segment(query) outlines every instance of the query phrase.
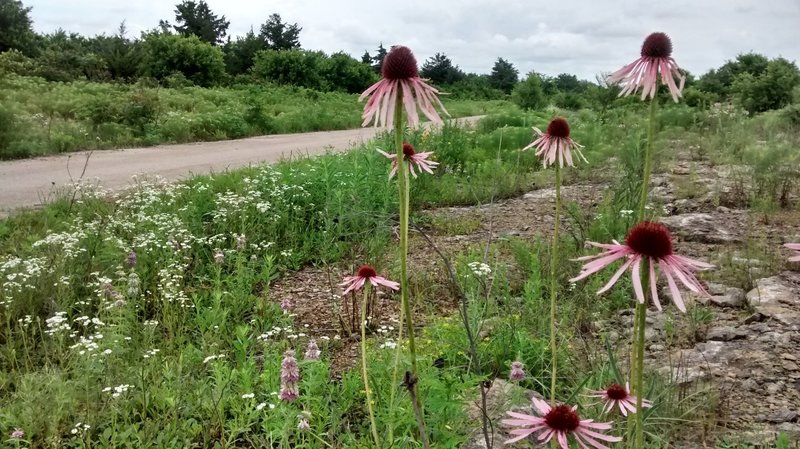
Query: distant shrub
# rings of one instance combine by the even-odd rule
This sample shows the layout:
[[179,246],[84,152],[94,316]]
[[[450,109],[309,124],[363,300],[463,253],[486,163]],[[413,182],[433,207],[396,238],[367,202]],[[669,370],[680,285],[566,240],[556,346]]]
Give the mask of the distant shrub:
[[525,80],[515,86],[512,92],[512,101],[521,108],[526,110],[539,109],[543,108],[547,103],[543,88],[542,80],[538,74],[531,72]]
[[252,72],[258,78],[280,84],[286,84],[320,90],[324,90],[325,80],[321,75],[321,71],[325,62],[325,53],[295,49],[286,51],[266,50],[258,52],[255,57]]
[[563,109],[574,110],[578,110],[584,107],[584,103],[583,99],[581,95],[575,92],[559,92],[553,99],[553,103],[558,107]]
[[194,36],[187,37],[169,34],[152,33],[146,36],[142,42],[143,52],[142,66],[144,74],[159,80],[164,80],[176,73],[180,73],[193,83],[202,86],[212,86],[220,83],[225,76],[225,65],[221,49],[205,42]]

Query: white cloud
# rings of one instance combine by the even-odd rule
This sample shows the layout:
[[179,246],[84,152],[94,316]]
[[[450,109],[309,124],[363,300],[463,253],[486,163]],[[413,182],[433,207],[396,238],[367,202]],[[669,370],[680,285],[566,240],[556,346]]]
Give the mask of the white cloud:
[[[796,0],[774,0],[758,3],[754,0],[675,0],[671,2],[611,1],[586,0],[539,3],[521,0],[409,0],[389,3],[361,0],[295,0],[271,3],[246,0],[207,0],[213,11],[225,15],[231,23],[230,34],[242,35],[252,26],[256,29],[275,11],[286,21],[299,23],[303,28],[300,36],[303,47],[330,53],[343,50],[358,58],[367,50],[373,53],[381,41],[386,46],[401,43],[414,49],[420,63],[437,52],[445,53],[464,70],[486,74],[499,56],[509,60],[524,74],[531,70],[552,75],[565,72],[592,80],[595,73],[612,71],[636,58],[643,38],[651,31],[665,31],[672,37],[678,64],[698,75],[743,52],[754,51],[772,57],[782,56],[792,60],[800,60],[800,3]],[[113,33],[124,18],[132,36],[156,26],[160,19],[174,20],[174,2],[162,0],[141,0],[137,2],[117,0],[27,0],[25,4],[34,8],[32,14],[36,30],[48,32],[59,28],[84,34]]]

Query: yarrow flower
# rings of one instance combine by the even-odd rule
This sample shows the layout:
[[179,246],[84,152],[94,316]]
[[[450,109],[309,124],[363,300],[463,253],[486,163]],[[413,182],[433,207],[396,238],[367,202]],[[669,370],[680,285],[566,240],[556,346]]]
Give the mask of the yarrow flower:
[[506,412],[512,419],[501,420],[504,425],[519,427],[508,432],[516,436],[504,442],[508,444],[516,442],[538,433],[538,442],[545,444],[551,441],[555,437],[561,449],[569,449],[568,436],[572,435],[581,448],[586,448],[590,445],[598,449],[607,448],[602,442],[617,442],[622,441],[620,437],[606,435],[600,432],[611,429],[611,423],[596,423],[591,419],[581,420],[576,411],[577,407],[572,407],[563,404],[552,407],[544,401],[533,398],[533,405],[540,416],[536,416],[513,412]]
[[16,428],[11,432],[10,437],[12,439],[23,439],[25,435],[25,433],[22,429],[18,428]]
[[[440,164],[427,158],[434,153],[432,152],[425,152],[417,153],[412,145],[408,143],[404,143],[402,149],[404,158],[408,163],[409,171],[413,177],[417,177],[415,170],[415,166],[421,173],[423,170],[433,175],[433,169]],[[392,169],[389,175],[390,179],[396,175],[398,169],[397,154],[390,154],[379,149],[376,150],[387,158],[392,159]]]
[[284,401],[291,402],[295,400],[299,397],[299,389],[297,383],[300,378],[299,368],[295,359],[293,350],[287,350],[284,354],[284,358],[281,367],[281,387],[279,395],[280,399]]
[[408,117],[408,124],[413,127],[419,124],[418,107],[427,118],[436,123],[443,123],[435,108],[437,104],[445,114],[449,115],[438,97],[439,91],[426,83],[419,75],[416,59],[410,49],[404,46],[393,46],[384,59],[382,66],[382,79],[374,84],[361,94],[359,101],[370,97],[364,109],[362,127],[373,121],[375,126],[393,126],[397,98],[401,98]]
[[321,353],[317,344],[315,340],[311,339],[308,343],[305,354],[304,355],[305,359],[310,360],[319,360]]
[[[607,413],[617,407],[623,416],[627,416],[628,412],[633,413],[637,412],[636,404],[637,402],[637,397],[631,394],[628,382],[624,387],[618,384],[614,383],[603,390],[592,390],[588,396],[600,398],[605,402],[603,413]],[[642,398],[642,407],[647,408],[652,407],[652,402]]]
[[531,148],[537,148],[536,156],[541,157],[545,169],[548,165],[558,162],[561,168],[564,166],[565,160],[568,166],[574,166],[572,155],[573,150],[583,161],[588,163],[581,151],[583,147],[570,138],[570,128],[567,120],[561,117],[556,117],[549,123],[545,134],[535,127],[533,129],[539,137],[527,146],[523,148],[523,151]]
[[521,380],[525,378],[525,373],[523,369],[523,364],[518,361],[514,361],[511,365],[511,369],[509,377],[513,381],[517,381]]
[[671,233],[663,224],[645,221],[633,227],[629,232],[624,243],[602,244],[588,241],[587,244],[607,250],[596,255],[580,257],[578,261],[590,261],[583,266],[580,274],[569,281],[574,282],[581,280],[605,268],[618,259],[627,259],[611,278],[606,285],[596,293],[601,294],[610,289],[627,269],[631,271],[635,295],[640,303],[645,303],[645,298],[640,273],[640,267],[643,260],[649,264],[649,281],[652,299],[657,309],[661,310],[657,289],[657,279],[655,269],[656,263],[661,273],[666,277],[673,300],[680,311],[687,311],[676,282],[676,278],[690,291],[708,296],[708,294],[696,278],[693,272],[713,268],[712,265],[673,253]]
[[399,290],[400,284],[377,275],[375,269],[368,265],[362,265],[355,276],[346,276],[340,286],[346,288],[342,295],[345,295],[351,291],[358,291],[368,282],[375,287],[382,285],[393,290]]
[[784,245],[785,247],[796,252],[796,255],[789,258],[788,260],[792,262],[800,262],[800,243],[788,243]]
[[[649,95],[652,100],[657,90],[659,72],[663,84],[667,86],[674,101],[677,102],[685,83],[685,76],[680,73],[678,65],[672,57],[672,42],[666,34],[661,32],[657,32],[648,35],[642,46],[640,58],[616,71],[609,76],[607,81],[611,84],[619,84],[623,86],[620,96],[628,95],[642,88],[642,101]],[[680,85],[675,84],[677,78]]]

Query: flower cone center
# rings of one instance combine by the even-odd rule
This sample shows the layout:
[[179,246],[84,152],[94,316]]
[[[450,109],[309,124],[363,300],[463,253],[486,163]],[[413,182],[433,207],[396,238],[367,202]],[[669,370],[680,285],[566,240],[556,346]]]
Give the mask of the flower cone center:
[[570,128],[567,120],[561,117],[557,117],[550,122],[547,128],[547,134],[553,137],[564,138],[568,138],[570,134]]
[[393,46],[383,61],[382,70],[383,77],[390,80],[396,80],[414,78],[419,76],[416,59],[410,49],[404,46]]
[[649,35],[645,40],[642,46],[641,52],[641,56],[653,58],[666,58],[671,56],[672,52],[672,45],[671,40],[664,32],[657,32]]
[[606,393],[609,399],[616,400],[622,400],[628,397],[628,393],[625,388],[618,384],[612,384],[606,389]]
[[364,278],[370,278],[377,277],[377,273],[375,269],[368,265],[362,265],[364,266],[360,267],[357,273],[358,276]]
[[544,419],[548,427],[557,431],[569,432],[573,431],[579,427],[580,420],[577,414],[572,408],[566,405],[560,405],[553,408],[545,415]]
[[408,158],[415,155],[416,153],[414,148],[412,145],[408,143],[404,143],[402,149],[402,151],[405,157]]
[[626,238],[625,244],[638,254],[658,259],[660,259],[673,254],[671,235],[668,229],[662,224],[653,222],[645,221],[633,227]]

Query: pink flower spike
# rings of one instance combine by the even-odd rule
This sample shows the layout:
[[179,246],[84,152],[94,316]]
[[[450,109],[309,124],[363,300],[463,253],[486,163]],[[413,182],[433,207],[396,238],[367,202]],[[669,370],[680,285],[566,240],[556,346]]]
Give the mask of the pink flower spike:
[[15,428],[10,434],[10,438],[13,439],[19,440],[24,438],[25,434],[23,430],[19,428]]
[[363,121],[362,126],[366,126],[372,121],[376,127],[385,126],[389,127],[393,125],[395,108],[399,97],[401,99],[411,127],[415,127],[420,123],[417,108],[429,119],[433,122],[441,124],[442,120],[436,110],[435,106],[439,107],[445,114],[449,115],[438,97],[440,91],[425,83],[419,75],[416,59],[410,49],[404,46],[393,46],[384,59],[382,67],[382,78],[361,94],[359,101],[369,98],[362,115]]
[[[403,152],[405,160],[408,162],[409,171],[413,177],[417,177],[415,170],[415,166],[420,172],[424,171],[430,174],[433,174],[433,169],[440,164],[427,158],[433,154],[433,152],[427,152],[417,153],[412,145],[408,143],[403,143]],[[378,152],[392,161],[392,169],[389,175],[389,180],[396,175],[398,169],[397,156],[396,154],[390,154],[379,149],[377,149]]]
[[649,265],[649,282],[651,297],[657,309],[661,310],[657,289],[656,264],[666,279],[674,302],[680,311],[686,312],[686,308],[677,285],[676,279],[690,291],[709,296],[695,276],[694,272],[713,268],[713,265],[691,259],[674,253],[671,235],[668,229],[660,223],[646,221],[638,224],[629,231],[624,244],[601,244],[587,241],[591,245],[606,250],[597,255],[581,257],[575,260],[587,261],[579,275],[569,280],[576,282],[604,269],[617,260],[624,259],[625,261],[604,286],[596,293],[601,294],[610,289],[627,270],[631,272],[635,296],[640,303],[646,302],[640,274],[640,268],[643,261]]
[[501,421],[504,425],[518,427],[509,431],[514,437],[504,442],[510,444],[524,439],[535,434],[539,443],[547,444],[555,437],[558,444],[562,449],[569,449],[568,438],[571,434],[581,448],[593,447],[597,449],[608,449],[603,442],[612,443],[621,441],[620,437],[606,435],[601,432],[611,429],[611,423],[596,423],[591,419],[581,420],[574,407],[562,404],[552,407],[544,401],[533,398],[534,407],[540,416],[536,416],[512,412],[505,412],[514,419],[506,419]]
[[539,137],[522,149],[523,151],[532,148],[537,148],[536,156],[541,157],[544,167],[558,162],[559,166],[563,168],[565,163],[569,166],[574,166],[572,155],[573,150],[583,161],[588,163],[581,151],[583,147],[570,138],[570,128],[567,120],[561,117],[555,117],[549,124],[545,133],[534,127],[533,130]]
[[519,381],[525,379],[525,373],[523,369],[523,364],[518,361],[514,361],[511,365],[511,369],[509,377],[511,381]]
[[[676,62],[672,57],[672,42],[665,33],[657,32],[649,35],[642,45],[640,58],[616,71],[609,76],[607,81],[611,84],[620,84],[622,88],[619,96],[626,96],[642,89],[641,99],[644,100],[648,96],[652,99],[657,91],[659,75],[662,83],[667,86],[674,101],[678,103],[678,98],[682,96],[682,91],[685,81],[685,77],[680,71]],[[679,86],[674,80],[679,79]]]
[[[627,416],[628,412],[633,413],[637,413],[636,405],[637,401],[637,397],[630,394],[629,384],[627,382],[624,388],[618,384],[611,384],[604,390],[596,390],[590,391],[589,397],[594,397],[601,398],[605,404],[603,409],[603,413],[607,413],[617,407],[623,416]],[[642,399],[642,407],[647,408],[652,407],[652,403],[648,400]]]
[[788,243],[784,245],[785,247],[796,252],[796,255],[789,258],[788,260],[792,262],[800,262],[800,243]]
[[368,281],[373,287],[384,286],[393,290],[399,290],[401,284],[388,280],[383,277],[377,275],[375,269],[368,265],[362,265],[355,276],[346,276],[340,286],[346,288],[342,295],[345,295],[350,292],[360,290]]
[[319,360],[320,358],[321,352],[315,340],[311,339],[308,343],[304,356],[306,360]]

